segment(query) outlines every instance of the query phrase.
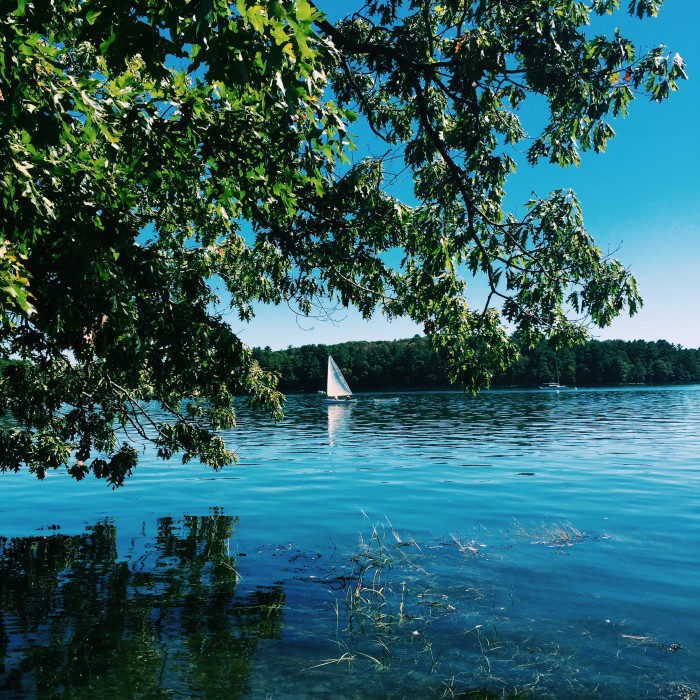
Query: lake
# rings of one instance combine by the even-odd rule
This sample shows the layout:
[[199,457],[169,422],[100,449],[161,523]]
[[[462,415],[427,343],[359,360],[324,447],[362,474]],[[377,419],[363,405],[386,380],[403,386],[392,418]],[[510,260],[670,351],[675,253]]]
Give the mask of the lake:
[[216,473],[198,464],[162,463],[146,447],[133,477],[117,492],[91,478],[78,484],[59,472],[40,482],[25,474],[0,474],[0,688],[2,698],[404,698],[700,698],[700,386],[563,391],[490,391],[473,398],[456,392],[360,395],[355,405],[325,406],[317,396],[289,396],[281,424],[240,407],[238,428],[225,438],[239,455],[239,464]]

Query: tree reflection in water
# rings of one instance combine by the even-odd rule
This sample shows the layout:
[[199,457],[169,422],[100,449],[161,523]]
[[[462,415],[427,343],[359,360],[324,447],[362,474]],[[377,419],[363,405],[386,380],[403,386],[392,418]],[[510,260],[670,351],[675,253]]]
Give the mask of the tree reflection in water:
[[133,543],[127,555],[118,556],[115,526],[108,521],[99,522],[79,536],[51,535],[0,540],[0,694],[3,698],[38,697],[44,698],[157,697],[163,696],[235,698],[246,691],[254,656],[260,640],[280,636],[284,593],[279,585],[236,597],[238,577],[227,546],[237,520],[216,510],[208,516],[185,516],[184,521],[160,518],[155,541],[138,550]]

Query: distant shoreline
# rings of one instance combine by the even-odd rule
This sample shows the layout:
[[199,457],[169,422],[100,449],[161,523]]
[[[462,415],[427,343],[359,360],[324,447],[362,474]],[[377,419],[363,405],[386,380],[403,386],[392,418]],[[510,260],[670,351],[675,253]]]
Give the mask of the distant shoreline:
[[[494,373],[489,389],[534,389],[544,383],[556,381],[570,387],[591,388],[649,386],[690,385],[700,383],[700,349],[686,349],[665,341],[640,341],[592,340],[582,345],[555,350],[545,342],[533,348],[520,347],[520,358],[505,371]],[[253,348],[254,356],[263,368],[278,374],[279,388],[283,393],[313,393],[325,387],[325,373],[328,354],[332,354],[354,392],[461,390],[448,382],[446,365],[433,349],[428,338],[420,336],[393,341],[356,341],[333,345],[309,345],[277,351]]]

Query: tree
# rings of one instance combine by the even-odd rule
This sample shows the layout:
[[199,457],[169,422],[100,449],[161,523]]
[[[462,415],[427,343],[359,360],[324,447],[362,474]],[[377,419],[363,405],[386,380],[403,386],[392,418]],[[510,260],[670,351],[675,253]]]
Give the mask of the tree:
[[[309,315],[320,301],[422,322],[454,381],[475,390],[518,355],[505,330],[512,325],[529,344],[548,336],[558,343],[583,339],[587,318],[603,327],[625,308],[634,314],[640,302],[634,282],[621,263],[603,256],[584,227],[575,194],[562,191],[531,201],[520,219],[502,209],[505,178],[515,170],[514,147],[527,141],[529,162],[578,163],[580,150],[602,151],[614,133],[609,120],[625,113],[637,93],[662,101],[684,76],[683,61],[660,47],[640,56],[622,36],[588,36],[589,17],[618,12],[618,0],[444,0],[369,0],[347,19],[332,24],[309,0],[141,0],[117,6],[106,0],[0,0],[0,152],[1,203],[0,300],[3,357],[10,359],[0,373],[0,408],[14,419],[0,431],[0,470],[18,470],[23,464],[39,476],[63,464],[77,480],[91,472],[119,486],[138,461],[128,436],[154,441],[163,459],[179,453],[219,468],[235,458],[215,432],[236,423],[231,399],[238,394],[279,416],[282,403],[274,375],[263,371],[223,317],[227,308],[249,321],[254,303],[290,303]],[[363,119],[386,151],[349,162],[348,124]],[[550,118],[531,141],[520,122],[521,106],[531,98],[547,102]],[[390,192],[390,167],[399,157],[413,176],[413,197],[403,202]],[[465,276],[485,274],[491,293],[483,309],[468,306]],[[657,14],[663,0],[632,0],[627,11],[640,17]],[[156,422],[148,408],[155,403],[170,417]],[[388,265],[385,252],[403,251],[400,265]]]

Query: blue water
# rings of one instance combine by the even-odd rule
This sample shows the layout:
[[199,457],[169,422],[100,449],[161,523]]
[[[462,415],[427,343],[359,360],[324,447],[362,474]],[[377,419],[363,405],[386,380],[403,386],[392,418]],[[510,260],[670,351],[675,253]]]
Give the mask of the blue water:
[[[224,438],[238,453],[240,463],[217,474],[198,464],[163,464],[145,449],[136,472],[123,489],[112,491],[92,478],[78,484],[58,472],[40,483],[26,474],[0,476],[0,539],[4,538],[7,584],[0,592],[0,696],[15,697],[429,698],[460,697],[479,689],[484,697],[580,698],[700,698],[700,387],[670,387],[550,392],[494,391],[473,398],[456,392],[360,396],[356,405],[325,406],[314,396],[289,396],[285,420],[279,424],[239,406],[239,427]],[[139,648],[146,661],[105,661],[82,676],[56,650],[109,629],[115,649]],[[115,594],[96,588],[86,596],[101,603],[84,615],[71,607],[74,592],[101,578],[120,591],[121,608],[114,621],[108,606]],[[210,553],[224,547],[223,562],[236,576],[223,584]],[[230,526],[223,535],[207,531],[226,516]],[[61,548],[61,558],[43,553],[46,544]],[[94,566],[98,546],[113,552]],[[140,678],[138,687],[119,684],[129,675]],[[39,563],[53,572],[48,582],[41,579]]]

